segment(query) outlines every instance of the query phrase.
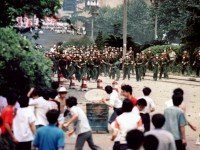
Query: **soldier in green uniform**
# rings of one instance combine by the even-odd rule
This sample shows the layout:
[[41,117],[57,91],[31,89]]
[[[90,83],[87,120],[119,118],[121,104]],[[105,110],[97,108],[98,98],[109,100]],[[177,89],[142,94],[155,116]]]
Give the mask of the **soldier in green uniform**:
[[157,81],[158,75],[159,65],[160,59],[159,61],[159,56],[157,53],[156,56],[152,59],[151,64],[152,62],[153,72],[153,80],[156,81]]
[[125,79],[128,74],[128,79],[130,79],[130,72],[131,66],[132,64],[130,63],[132,63],[130,58],[127,54],[125,58],[122,62],[123,68],[123,81]]
[[115,57],[111,57],[110,62],[110,66],[111,70],[110,73],[110,77],[113,79],[115,79],[115,74],[116,76],[116,80],[118,81],[120,77],[120,60],[114,56]]
[[65,58],[65,56],[64,53],[58,63],[59,67],[59,75],[61,73],[66,79],[68,75],[68,73],[66,69],[67,64]]
[[93,60],[93,56],[92,55],[88,57],[87,64],[87,80],[91,80],[89,79],[92,78],[94,76],[93,73],[94,64]]
[[141,64],[142,74],[142,79],[144,79],[144,75],[145,76],[148,62],[148,60],[146,55],[143,51],[141,55],[142,56],[140,56],[142,60],[142,66]]
[[200,77],[199,76],[200,66],[200,50],[199,50],[197,55],[195,56],[195,60],[193,64],[194,67],[195,65],[196,76]]
[[82,78],[84,75],[86,78],[87,70],[87,64],[86,66],[87,61],[85,57],[86,56],[82,56],[81,65],[81,74]]
[[141,64],[142,66],[142,59],[140,58],[140,54],[138,53],[136,54],[135,65],[136,77],[136,81],[141,81],[142,71]]
[[73,54],[71,55],[70,56],[70,57],[68,61],[69,61],[68,70],[69,74],[68,75],[69,79],[74,73],[75,75],[76,68],[75,67],[76,65]]
[[187,75],[191,74],[189,72],[189,64],[190,58],[188,53],[186,52],[188,51],[184,51],[184,54],[182,56],[182,74],[183,76],[186,70],[187,74]]
[[109,60],[107,52],[105,55],[104,54],[101,60],[103,73],[104,73],[104,76],[107,76],[109,73]]
[[93,80],[97,80],[99,76],[100,70],[99,71],[100,67],[100,61],[98,57],[97,56],[93,57],[94,59],[93,63],[94,61],[93,71]]
[[168,78],[168,66],[169,60],[165,52],[164,51],[160,57],[160,72],[159,79],[161,79],[163,74],[164,74],[164,78]]
[[154,55],[150,49],[149,49],[147,53],[146,53],[148,61],[148,69],[151,70],[152,70],[152,68],[151,59],[152,59]]

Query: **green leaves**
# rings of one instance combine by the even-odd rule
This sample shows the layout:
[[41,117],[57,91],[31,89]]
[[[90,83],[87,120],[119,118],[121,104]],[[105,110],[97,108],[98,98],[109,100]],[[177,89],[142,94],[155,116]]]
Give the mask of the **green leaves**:
[[11,90],[21,93],[25,92],[32,86],[36,86],[40,88],[42,88],[50,86],[50,83],[52,75],[51,65],[51,61],[44,56],[44,54],[33,48],[33,47],[29,40],[25,39],[21,34],[17,34],[14,29],[6,28],[1,28],[0,31],[1,36],[0,37],[0,90],[5,88]]

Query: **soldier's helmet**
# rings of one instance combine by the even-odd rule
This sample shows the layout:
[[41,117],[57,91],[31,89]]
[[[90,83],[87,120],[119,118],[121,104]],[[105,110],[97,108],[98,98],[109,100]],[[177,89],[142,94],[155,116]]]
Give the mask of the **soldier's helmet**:
[[137,53],[136,52],[136,56],[139,56],[141,54]]
[[186,51],[182,52],[185,54],[188,52]]
[[197,52],[200,53],[200,50]]
[[159,57],[159,54],[154,55],[157,57]]

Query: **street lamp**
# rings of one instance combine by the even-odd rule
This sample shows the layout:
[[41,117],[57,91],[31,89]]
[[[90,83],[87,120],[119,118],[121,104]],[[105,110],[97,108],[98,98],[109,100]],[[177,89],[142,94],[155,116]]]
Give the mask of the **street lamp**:
[[88,12],[92,15],[91,22],[92,22],[91,27],[91,38],[94,42],[94,21],[95,15],[96,15],[99,8],[99,4],[97,0],[89,0],[87,1],[87,5],[90,9],[90,12]]
[[159,0],[151,0],[152,5],[153,4],[155,11],[155,31],[154,35],[155,41],[158,37],[157,31],[158,29],[157,25],[158,21],[158,13],[157,9],[158,11]]

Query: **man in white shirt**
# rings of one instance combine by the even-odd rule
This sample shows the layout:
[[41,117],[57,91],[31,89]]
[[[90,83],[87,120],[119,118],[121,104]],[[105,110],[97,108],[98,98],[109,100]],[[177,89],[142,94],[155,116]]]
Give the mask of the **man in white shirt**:
[[154,116],[153,114],[152,120],[153,126],[154,124],[155,129],[149,131],[144,134],[147,135],[155,135],[153,136],[157,137],[158,141],[159,141],[158,150],[176,150],[176,148],[175,141],[173,136],[169,131],[162,129],[163,126],[165,122],[165,118],[164,115],[160,114],[155,114]]
[[36,134],[35,121],[35,117],[33,113],[29,107],[28,108],[29,102],[29,98],[26,96],[20,96],[18,102],[19,100],[20,106],[20,108],[18,108],[15,116],[13,122],[13,130],[15,138],[17,139],[19,143],[16,145],[16,149],[19,150],[17,149],[31,150],[31,143],[34,137],[35,132]]
[[143,90],[143,94],[145,95],[139,98],[138,99],[142,98],[146,100],[147,104],[147,105],[144,109],[144,110],[140,112],[144,126],[145,130],[145,132],[150,130],[150,113],[154,111],[155,111],[155,104],[154,102],[149,96],[151,92],[151,89],[148,87],[144,87]]
[[76,150],[82,150],[85,142],[87,141],[89,146],[92,150],[101,150],[101,148],[100,148],[94,144],[92,136],[91,128],[89,124],[89,122],[86,115],[83,110],[79,107],[77,105],[77,99],[74,97],[68,97],[70,98],[66,99],[66,105],[70,110],[71,118],[68,120],[69,121],[62,126],[67,127],[72,123],[74,123],[74,129],[68,132],[68,134],[69,136],[73,134],[75,132],[77,136],[75,147]]
[[122,106],[122,102],[119,97],[119,95],[116,90],[115,90],[109,85],[108,84],[105,88],[105,90],[108,95],[108,99],[103,99],[102,101],[107,105],[112,108],[113,108],[114,111],[111,116],[109,120],[109,123],[112,123],[115,119],[117,116],[117,112]]
[[42,97],[41,97],[38,89],[34,89],[31,94],[31,96],[33,100],[29,101],[29,106],[34,106],[35,110],[35,114],[36,120],[35,124],[37,128],[43,126],[47,125],[48,123],[46,116],[46,114],[50,108],[50,103],[47,101]]
[[120,149],[128,149],[127,141],[126,140],[126,136],[127,132],[133,129],[136,129],[143,130],[143,125],[141,117],[135,113],[132,112],[133,106],[133,104],[129,99],[125,99],[123,102],[122,107],[123,113],[119,116],[116,119],[114,123],[114,129],[115,129],[112,135],[111,141],[112,140],[116,140],[114,139],[118,136],[120,144]]

